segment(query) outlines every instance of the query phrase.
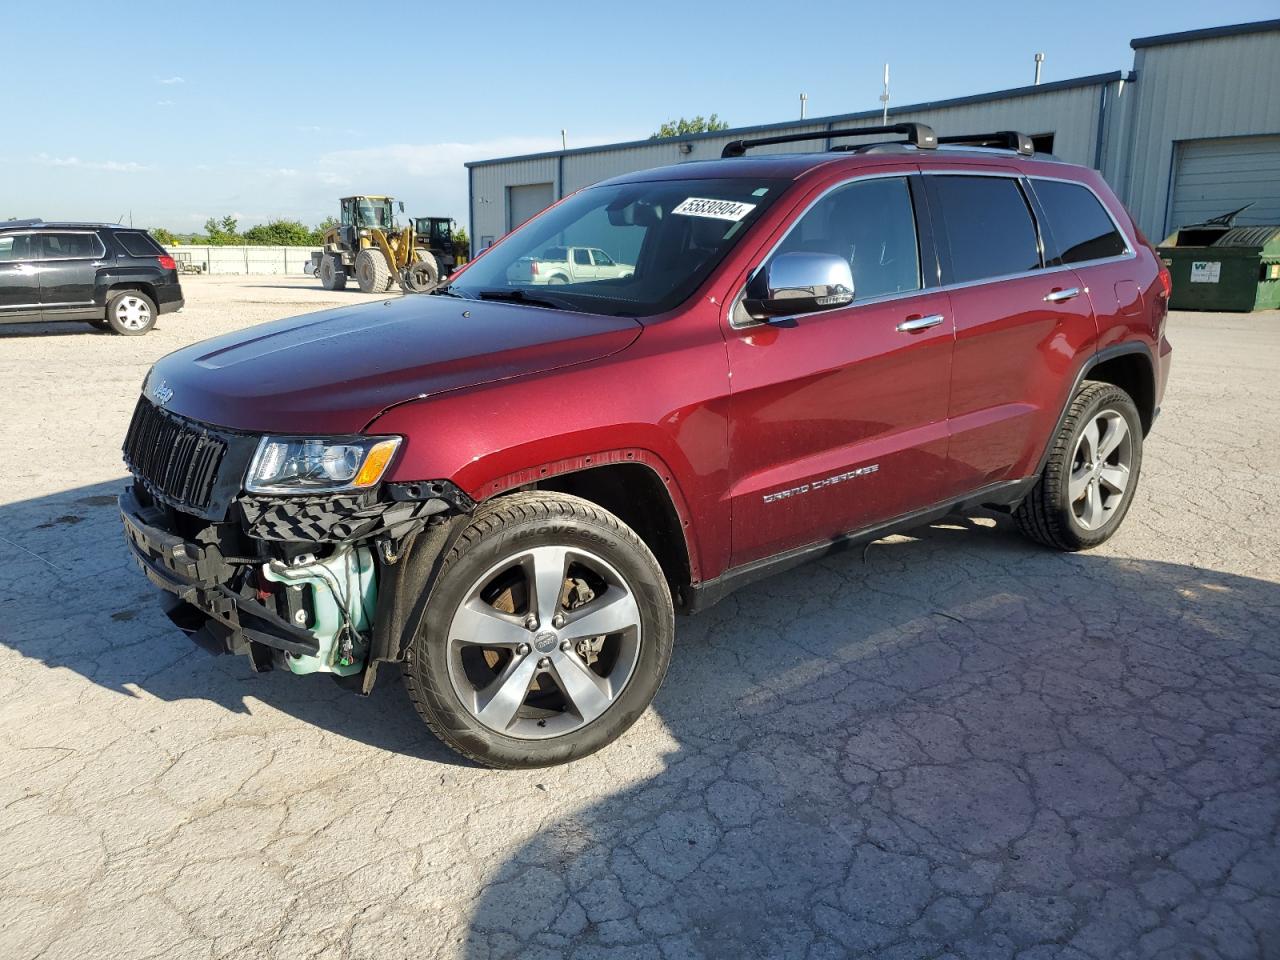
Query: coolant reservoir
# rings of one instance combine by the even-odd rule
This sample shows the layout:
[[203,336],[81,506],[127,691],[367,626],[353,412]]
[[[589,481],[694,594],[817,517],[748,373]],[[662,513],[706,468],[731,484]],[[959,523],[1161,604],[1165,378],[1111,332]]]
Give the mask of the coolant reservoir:
[[[354,547],[339,552],[329,558],[287,567],[264,565],[261,573],[267,580],[309,589],[315,618],[311,630],[319,642],[318,656],[286,655],[290,670],[297,674],[330,672],[347,677],[362,670],[368,647],[366,639],[371,628],[376,599],[375,560],[367,547]],[[347,630],[351,643],[351,657],[344,657],[342,639]]]

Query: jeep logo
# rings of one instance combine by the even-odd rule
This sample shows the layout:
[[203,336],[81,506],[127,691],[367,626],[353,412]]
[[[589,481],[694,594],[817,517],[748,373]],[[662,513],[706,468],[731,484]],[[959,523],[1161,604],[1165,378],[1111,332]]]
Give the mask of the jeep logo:
[[162,406],[168,403],[174,394],[173,389],[168,386],[167,381],[163,380],[151,390],[152,396],[158,405]]

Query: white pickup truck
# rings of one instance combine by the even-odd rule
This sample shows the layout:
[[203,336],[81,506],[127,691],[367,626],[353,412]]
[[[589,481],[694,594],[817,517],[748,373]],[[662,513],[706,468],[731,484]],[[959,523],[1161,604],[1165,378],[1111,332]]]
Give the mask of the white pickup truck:
[[602,249],[570,246],[554,246],[544,249],[537,257],[526,257],[519,260],[508,270],[508,279],[517,283],[548,284],[561,284],[587,282],[631,276],[634,272],[634,265],[616,262]]

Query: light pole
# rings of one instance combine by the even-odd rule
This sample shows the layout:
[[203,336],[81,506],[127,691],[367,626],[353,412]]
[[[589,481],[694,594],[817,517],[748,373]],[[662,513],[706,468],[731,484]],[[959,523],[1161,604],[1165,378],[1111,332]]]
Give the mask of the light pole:
[[879,98],[883,105],[882,116],[882,125],[887,125],[890,98],[889,87],[889,64],[884,64],[883,91]]

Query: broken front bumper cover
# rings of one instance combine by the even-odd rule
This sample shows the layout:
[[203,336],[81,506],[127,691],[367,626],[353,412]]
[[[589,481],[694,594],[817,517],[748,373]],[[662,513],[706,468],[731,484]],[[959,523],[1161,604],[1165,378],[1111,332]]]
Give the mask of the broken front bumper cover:
[[227,585],[238,566],[226,560],[216,546],[189,541],[163,528],[164,513],[158,508],[144,507],[129,488],[118,499],[127,541],[144,574],[156,586],[177,599],[166,611],[172,620],[202,646],[214,652],[249,653],[249,642],[296,655],[316,656],[320,645],[310,631],[289,623],[256,599],[239,594]]

